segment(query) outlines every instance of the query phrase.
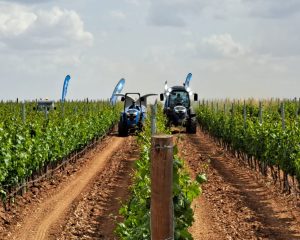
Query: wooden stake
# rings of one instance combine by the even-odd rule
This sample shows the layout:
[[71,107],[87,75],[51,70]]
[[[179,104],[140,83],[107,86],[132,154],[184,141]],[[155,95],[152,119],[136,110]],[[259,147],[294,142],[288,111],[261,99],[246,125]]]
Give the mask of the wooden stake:
[[156,240],[174,239],[173,208],[172,194],[173,172],[173,137],[170,135],[152,135],[151,158],[151,239]]
[[246,127],[247,114],[246,107],[246,103],[244,99],[243,112],[244,126],[245,129]]
[[262,103],[263,102],[259,101],[259,122],[261,125],[263,121],[262,116],[262,110],[263,112],[262,107]]
[[26,111],[25,100],[22,104],[22,121],[24,125],[26,121]]
[[154,105],[151,106],[151,135],[157,134],[156,133],[157,129],[156,128],[156,123],[157,107],[157,99],[154,104]]
[[281,104],[281,112],[282,124],[282,128],[284,131],[286,127],[285,120],[285,113],[284,100],[283,100]]

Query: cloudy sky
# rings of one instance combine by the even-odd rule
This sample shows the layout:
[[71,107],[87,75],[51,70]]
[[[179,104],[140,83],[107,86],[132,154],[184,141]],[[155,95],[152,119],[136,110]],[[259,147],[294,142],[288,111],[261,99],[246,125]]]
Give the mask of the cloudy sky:
[[119,79],[123,77],[127,80],[124,91],[138,91],[142,93],[159,93],[163,90],[166,79],[170,85],[181,84],[189,72],[193,73],[191,87],[201,98],[286,97],[300,97],[300,0],[120,0],[101,1],[96,0],[12,0],[0,2],[0,99],[32,99],[42,97],[60,99],[64,77],[69,73],[72,77],[68,90],[67,99],[80,99],[88,97],[92,99],[108,98]]

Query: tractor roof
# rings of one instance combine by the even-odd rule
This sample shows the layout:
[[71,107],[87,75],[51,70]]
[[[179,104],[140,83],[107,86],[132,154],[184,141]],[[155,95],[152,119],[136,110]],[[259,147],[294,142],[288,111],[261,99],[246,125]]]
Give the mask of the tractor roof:
[[173,90],[180,91],[186,91],[185,87],[183,86],[174,86],[172,87],[171,88],[173,92]]

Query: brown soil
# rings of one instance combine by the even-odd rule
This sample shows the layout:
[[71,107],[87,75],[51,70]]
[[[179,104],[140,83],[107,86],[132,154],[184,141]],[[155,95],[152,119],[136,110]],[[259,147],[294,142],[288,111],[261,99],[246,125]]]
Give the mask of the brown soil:
[[30,190],[23,198],[18,197],[17,203],[6,212],[0,208],[0,226],[1,230],[0,235],[0,239],[94,239],[114,239],[115,220],[121,219],[118,215],[118,210],[120,206],[120,200],[124,201],[128,196],[129,192],[128,188],[130,179],[130,174],[133,162],[137,154],[137,147],[133,137],[121,138],[110,136],[97,146],[74,165],[69,165],[65,171],[57,173],[50,179],[44,181]]
[[[66,169],[56,173],[50,178],[36,185],[23,197],[18,197],[16,203],[6,212],[0,206],[0,239],[117,239],[114,233],[116,222],[122,220],[118,213],[121,203],[129,197],[130,178],[134,161],[139,153],[134,137],[120,138],[110,135],[92,150],[73,165],[69,165]],[[285,196],[267,179],[260,177],[255,173],[214,143],[212,139],[200,131],[195,135],[181,134],[182,138],[179,142],[179,149],[193,178],[199,173],[206,173],[209,181],[203,185],[203,193],[193,204],[195,215],[195,221],[190,230],[196,240],[203,239],[300,239],[300,202],[292,196]]]
[[130,136],[126,140],[123,145],[115,155],[110,160],[98,177],[97,177],[89,191],[84,194],[80,202],[74,206],[67,222],[63,229],[62,233],[57,234],[55,231],[53,234],[53,239],[117,239],[114,233],[116,222],[120,222],[122,218],[119,216],[118,212],[121,206],[121,203],[128,199],[130,182],[133,171],[133,163],[138,158],[139,150],[134,138]]
[[185,158],[188,168],[194,178],[196,174],[205,172],[208,177],[208,182],[203,185],[203,195],[194,201],[193,205],[195,214],[195,221],[190,231],[193,235],[194,239],[300,239],[300,205],[294,196],[286,196],[281,193],[266,179],[258,178],[256,173],[246,167],[228,153],[214,143],[215,142],[200,130],[196,135],[184,135],[179,145],[181,156]]

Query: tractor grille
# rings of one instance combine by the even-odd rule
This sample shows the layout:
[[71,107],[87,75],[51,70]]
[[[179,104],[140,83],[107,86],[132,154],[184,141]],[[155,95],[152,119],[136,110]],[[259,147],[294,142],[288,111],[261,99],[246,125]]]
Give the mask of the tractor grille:
[[126,117],[131,121],[135,120],[135,118],[136,116],[132,114],[131,114],[128,116]]

